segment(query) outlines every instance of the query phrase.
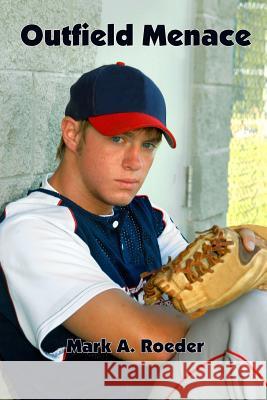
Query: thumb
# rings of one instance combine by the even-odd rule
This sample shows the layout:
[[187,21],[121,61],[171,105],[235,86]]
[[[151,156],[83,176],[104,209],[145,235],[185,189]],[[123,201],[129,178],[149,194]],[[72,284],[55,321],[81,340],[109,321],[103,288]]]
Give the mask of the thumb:
[[246,228],[242,229],[240,229],[239,233],[240,235],[245,248],[249,251],[253,251],[255,249],[256,239],[254,232]]

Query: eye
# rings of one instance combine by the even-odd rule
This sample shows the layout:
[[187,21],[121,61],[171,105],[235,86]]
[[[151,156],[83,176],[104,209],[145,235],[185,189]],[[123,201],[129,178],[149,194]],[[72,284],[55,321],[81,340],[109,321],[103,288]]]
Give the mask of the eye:
[[152,151],[153,150],[157,148],[157,145],[155,143],[149,142],[145,142],[144,144],[143,142],[143,147],[147,149]]
[[111,141],[115,143],[122,143],[123,142],[123,138],[120,136],[113,136],[112,138],[111,136]]

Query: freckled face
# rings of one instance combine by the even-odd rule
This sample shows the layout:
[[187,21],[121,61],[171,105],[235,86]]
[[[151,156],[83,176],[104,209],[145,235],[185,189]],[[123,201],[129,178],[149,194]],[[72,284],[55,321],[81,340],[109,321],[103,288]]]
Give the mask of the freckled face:
[[78,157],[78,167],[83,187],[83,192],[90,200],[92,204],[92,212],[101,213],[109,213],[114,205],[125,205],[129,204],[142,185],[148,173],[153,161],[156,150],[161,140],[161,136],[156,129],[140,129],[112,137],[104,136],[92,127],[90,127],[86,135],[85,142]]

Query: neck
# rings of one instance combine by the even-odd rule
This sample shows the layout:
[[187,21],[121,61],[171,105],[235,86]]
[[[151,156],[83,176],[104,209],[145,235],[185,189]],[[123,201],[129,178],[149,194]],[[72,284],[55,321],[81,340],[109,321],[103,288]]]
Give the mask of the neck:
[[49,179],[49,184],[57,191],[62,195],[66,197],[71,200],[84,209],[96,215],[110,215],[113,211],[113,207],[110,205],[104,204],[100,201],[97,201],[86,189],[80,175],[75,163],[70,163],[63,160],[62,161],[53,175]]

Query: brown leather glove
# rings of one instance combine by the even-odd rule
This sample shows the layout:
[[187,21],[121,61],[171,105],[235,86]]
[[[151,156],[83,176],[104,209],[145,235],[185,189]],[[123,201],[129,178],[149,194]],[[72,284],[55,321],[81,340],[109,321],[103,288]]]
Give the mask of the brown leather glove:
[[[229,228],[221,228],[214,225],[210,230],[203,232],[181,253],[175,259],[171,260],[159,270],[152,273],[144,288],[145,295],[144,299],[146,304],[154,304],[161,297],[163,293],[167,293],[175,308],[184,313],[188,314],[193,318],[201,315],[211,309],[221,307],[249,291],[256,288],[267,291],[267,227],[252,225],[245,225]],[[254,251],[248,252],[244,247],[238,231],[246,227],[256,234],[256,246]]]

